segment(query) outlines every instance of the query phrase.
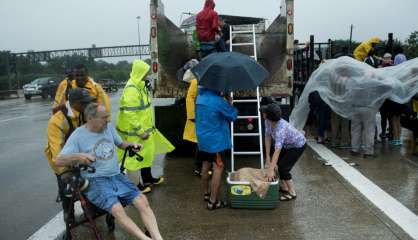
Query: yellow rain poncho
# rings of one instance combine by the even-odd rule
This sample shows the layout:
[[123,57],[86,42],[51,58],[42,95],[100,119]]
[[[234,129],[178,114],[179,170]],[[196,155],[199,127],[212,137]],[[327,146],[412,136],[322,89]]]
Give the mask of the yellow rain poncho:
[[50,119],[48,123],[47,134],[47,143],[44,150],[45,155],[49,163],[52,170],[58,175],[68,170],[68,168],[64,167],[56,167],[56,157],[58,156],[64,145],[67,137],[68,137],[71,130],[69,120],[71,120],[73,129],[74,130],[81,125],[80,115],[78,112],[71,108],[69,104],[67,104],[68,114],[67,112],[68,120],[63,111],[59,111],[54,114]]
[[[96,83],[93,79],[89,78],[84,88],[86,88],[89,92],[92,97],[96,98],[98,104],[105,106],[108,113],[111,113],[110,104],[109,98],[108,97],[106,93],[100,84]],[[53,109],[55,109],[61,105],[65,104],[65,102],[69,99],[66,99],[66,92],[68,84],[68,80],[66,77],[59,85],[56,93],[55,100],[53,105]],[[78,87],[76,81],[72,79],[71,84],[71,88],[73,89]]]
[[186,102],[187,118],[183,136],[183,139],[194,143],[197,143],[197,139],[195,127],[195,106],[198,90],[198,86],[197,81],[198,80],[195,79],[191,80],[189,88],[187,93]]
[[380,43],[381,40],[377,37],[374,37],[369,40],[362,43],[355,49],[353,54],[354,54],[355,59],[356,59],[363,62],[367,57],[369,52],[373,47],[372,44],[376,44]]
[[[134,157],[130,158],[128,155],[125,161],[125,168],[130,171],[135,171],[144,168],[151,167],[155,156],[173,151],[175,147],[154,127],[153,114],[153,110],[148,89],[147,89],[143,80],[147,74],[151,66],[140,60],[135,60],[133,64],[132,70],[130,78],[125,87],[122,95],[120,99],[120,108],[117,119],[117,130],[124,141],[140,143],[144,146],[139,153],[144,159],[140,162]],[[140,136],[147,132],[150,134],[149,139],[143,140]],[[123,155],[123,151],[119,149],[119,159],[122,160]]]

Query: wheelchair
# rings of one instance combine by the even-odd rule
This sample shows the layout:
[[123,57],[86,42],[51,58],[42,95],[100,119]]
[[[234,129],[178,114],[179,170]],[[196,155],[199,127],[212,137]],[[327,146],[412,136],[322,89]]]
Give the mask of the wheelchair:
[[[95,219],[104,215],[106,215],[106,222],[108,229],[111,233],[115,228],[115,221],[113,216],[105,211],[93,205],[84,195],[81,190],[82,186],[83,179],[81,176],[81,171],[86,171],[90,173],[94,173],[96,168],[86,165],[79,165],[72,168],[70,172],[67,172],[68,177],[65,181],[65,185],[68,192],[72,195],[69,197],[64,195],[60,193],[61,201],[68,201],[67,205],[68,209],[64,209],[64,220],[66,228],[63,240],[72,240],[73,238],[72,230],[77,227],[84,224],[88,223],[89,227],[93,230],[96,240],[101,240],[102,238],[95,223]],[[82,220],[76,221],[74,214],[74,204],[76,201],[80,201],[84,216]]]
[[[115,218],[109,213],[99,208],[90,202],[89,202],[87,198],[82,192],[82,186],[85,180],[81,177],[81,172],[86,171],[90,173],[95,173],[96,169],[90,165],[80,165],[82,164],[75,166],[68,172],[66,181],[60,183],[61,179],[59,176],[58,179],[59,185],[64,183],[67,194],[62,194],[61,189],[59,194],[62,201],[68,201],[68,209],[64,209],[64,219],[66,227],[65,233],[62,239],[65,240],[72,240],[73,238],[72,230],[77,227],[87,223],[92,230],[97,240],[103,240],[94,220],[100,217],[106,215],[106,224],[109,232],[113,232],[115,229]],[[123,175],[124,171],[124,165],[127,154],[131,157],[136,156],[137,161],[141,161],[144,159],[139,154],[135,152],[133,148],[131,146],[125,150],[120,170]],[[74,215],[74,203],[79,200],[83,211],[84,218],[80,221],[76,221]],[[148,231],[145,228],[145,234],[149,235]],[[62,199],[66,197],[68,198],[66,200]],[[69,194],[69,196],[65,195]]]

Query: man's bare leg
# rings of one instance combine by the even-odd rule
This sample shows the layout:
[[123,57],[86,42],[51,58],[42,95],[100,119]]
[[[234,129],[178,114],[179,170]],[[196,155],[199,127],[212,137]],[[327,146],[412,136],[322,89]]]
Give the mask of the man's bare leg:
[[202,166],[201,175],[203,191],[204,191],[204,194],[209,193],[209,173],[208,173],[210,169],[211,165],[211,163],[206,161],[203,161]]
[[152,239],[146,236],[140,229],[132,220],[126,213],[123,207],[120,203],[118,203],[113,206],[111,210],[111,213],[115,218],[118,224],[130,234],[138,239],[143,240],[152,240]]
[[216,163],[214,163],[214,170],[212,178],[211,187],[211,193],[210,202],[214,203],[218,200],[220,188],[224,166],[220,166]]
[[137,209],[145,226],[149,232],[153,240],[161,240],[163,239],[158,228],[158,224],[157,223],[156,218],[152,210],[146,197],[142,194],[141,195],[135,198],[133,202],[134,207]]

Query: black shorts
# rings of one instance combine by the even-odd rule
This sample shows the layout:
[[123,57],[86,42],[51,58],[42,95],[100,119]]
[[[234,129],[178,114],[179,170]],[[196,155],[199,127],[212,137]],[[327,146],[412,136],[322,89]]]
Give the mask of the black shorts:
[[223,165],[225,160],[225,155],[226,157],[225,151],[224,151],[217,153],[210,153],[202,151],[199,151],[197,157],[199,161],[206,162],[215,163],[218,165]]
[[399,116],[406,111],[406,108],[404,104],[400,104],[396,102],[390,100],[386,100],[384,104],[387,104],[384,107],[386,108],[389,115],[390,116]]

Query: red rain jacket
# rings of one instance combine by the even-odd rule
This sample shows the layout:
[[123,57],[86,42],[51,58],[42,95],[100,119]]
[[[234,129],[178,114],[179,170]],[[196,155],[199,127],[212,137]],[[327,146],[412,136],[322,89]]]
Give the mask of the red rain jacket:
[[203,10],[197,14],[196,21],[196,31],[200,42],[211,42],[215,41],[215,36],[218,31],[219,33],[219,19],[218,15],[216,11],[214,11],[215,5],[214,1],[212,0],[206,0],[205,5]]

